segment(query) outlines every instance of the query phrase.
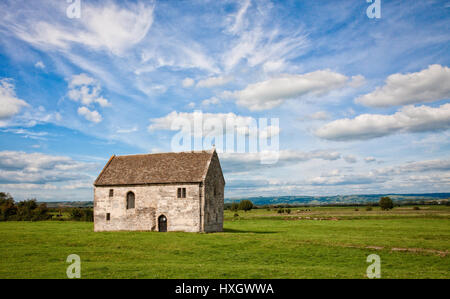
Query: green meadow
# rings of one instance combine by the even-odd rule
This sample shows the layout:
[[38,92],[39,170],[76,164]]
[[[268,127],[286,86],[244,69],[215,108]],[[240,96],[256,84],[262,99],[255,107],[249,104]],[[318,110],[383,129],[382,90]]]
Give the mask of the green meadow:
[[390,211],[382,211],[377,208],[367,212],[364,207],[320,207],[291,209],[291,213],[278,214],[276,210],[259,209],[246,212],[240,211],[236,212],[226,211],[225,215],[224,232],[207,234],[175,232],[164,233],[152,232],[93,232],[93,223],[65,221],[23,222],[0,222],[0,278],[66,278],[67,256],[75,253],[81,257],[81,278],[353,278],[366,279],[367,256],[374,253],[381,257],[381,278],[448,278],[450,273],[449,247],[450,243],[450,207],[440,206],[424,206],[417,210],[410,207],[398,207]]

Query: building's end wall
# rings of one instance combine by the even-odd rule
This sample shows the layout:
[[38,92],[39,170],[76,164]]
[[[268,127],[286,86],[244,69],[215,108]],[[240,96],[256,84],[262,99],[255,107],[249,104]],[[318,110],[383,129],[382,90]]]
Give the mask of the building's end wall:
[[204,232],[218,232],[223,231],[224,211],[224,193],[225,183],[222,172],[219,160],[217,154],[215,153],[212,159],[206,176],[204,189],[205,195],[205,205],[203,218],[204,220]]
[[[158,217],[162,215],[167,216],[167,231],[176,231],[197,232],[201,231],[200,220],[199,184],[181,184],[179,185],[171,184],[169,185],[160,185],[120,187],[94,187],[94,231],[158,231]],[[135,209],[126,209],[126,196],[131,190],[135,195]],[[186,198],[177,198],[177,188],[186,188]],[[109,189],[113,189],[114,195],[109,197]],[[110,213],[110,221],[107,220],[107,213]]]

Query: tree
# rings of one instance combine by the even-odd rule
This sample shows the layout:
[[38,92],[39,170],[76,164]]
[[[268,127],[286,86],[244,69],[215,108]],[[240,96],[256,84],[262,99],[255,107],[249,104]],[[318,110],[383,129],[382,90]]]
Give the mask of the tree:
[[27,200],[21,201],[17,204],[17,208],[18,212],[17,211],[18,218],[17,220],[25,221],[29,221],[33,220],[34,212],[34,211],[38,206],[36,200],[37,199],[31,199]]
[[34,208],[33,214],[32,221],[45,220],[51,219],[52,217],[52,215],[48,213],[49,211],[49,210],[46,203],[41,203],[35,210]]
[[239,206],[239,210],[244,210],[245,212],[251,210],[253,207],[253,203],[249,200],[242,200],[241,202],[240,200]]
[[70,212],[70,219],[77,221],[80,221],[83,216],[82,210],[78,208],[73,208]]
[[230,209],[232,210],[230,211],[237,211],[239,208],[239,204],[235,202],[233,202]]
[[394,205],[393,202],[390,197],[382,197],[379,202],[379,204],[382,210],[388,210],[393,209]]
[[0,221],[6,221],[12,217],[13,216],[17,214],[17,208],[15,205],[13,197],[8,193],[0,192]]
[[82,215],[83,213],[82,220],[82,221],[91,222],[93,222],[93,210],[90,208],[86,208],[82,210]]

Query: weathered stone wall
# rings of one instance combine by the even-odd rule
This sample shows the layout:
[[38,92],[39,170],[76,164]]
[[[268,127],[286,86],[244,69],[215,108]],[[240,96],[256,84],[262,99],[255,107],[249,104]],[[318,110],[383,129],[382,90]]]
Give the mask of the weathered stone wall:
[[[171,184],[167,185],[157,185],[121,187],[94,187],[94,231],[136,230],[147,231],[154,230],[158,231],[158,217],[164,214],[167,218],[167,231],[177,231],[198,232],[202,230],[200,224],[200,203],[199,196],[200,188],[199,184]],[[131,190],[135,195],[135,209],[126,209],[126,195]],[[186,188],[186,198],[177,198],[177,188]],[[114,189],[114,196],[109,198],[109,189]],[[110,221],[106,220],[106,213],[110,213]]]
[[215,153],[211,161],[207,174],[205,181],[204,190],[205,201],[204,216],[204,232],[210,232],[223,231],[223,224],[224,192],[225,182],[223,178],[222,172],[217,154]]

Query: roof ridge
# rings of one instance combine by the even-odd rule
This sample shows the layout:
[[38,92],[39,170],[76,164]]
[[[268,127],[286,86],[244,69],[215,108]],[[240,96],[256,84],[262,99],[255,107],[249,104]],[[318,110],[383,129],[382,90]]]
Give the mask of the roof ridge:
[[115,155],[115,157],[124,157],[141,156],[155,155],[162,154],[180,154],[187,153],[185,154],[194,153],[210,153],[210,154],[214,153],[215,149],[213,148],[209,150],[184,151],[178,152],[166,152],[150,153],[140,154],[122,155]]

